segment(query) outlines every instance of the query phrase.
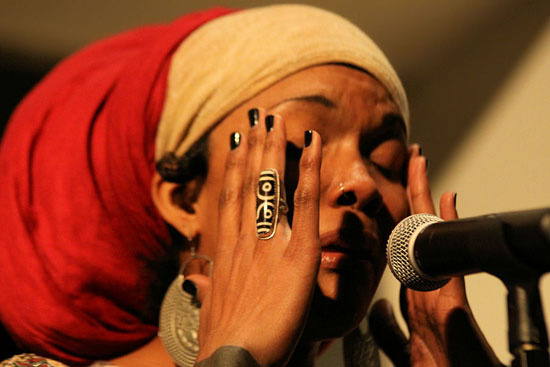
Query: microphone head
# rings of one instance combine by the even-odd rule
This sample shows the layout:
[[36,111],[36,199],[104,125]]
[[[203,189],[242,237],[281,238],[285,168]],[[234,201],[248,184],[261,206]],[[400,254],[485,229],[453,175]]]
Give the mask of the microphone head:
[[429,291],[437,289],[448,283],[449,279],[434,279],[423,273],[417,265],[414,252],[414,245],[417,235],[426,227],[436,222],[443,221],[439,217],[429,214],[416,214],[403,219],[394,229],[389,237],[386,250],[387,261],[390,269],[393,274],[403,285],[414,290],[421,291]]

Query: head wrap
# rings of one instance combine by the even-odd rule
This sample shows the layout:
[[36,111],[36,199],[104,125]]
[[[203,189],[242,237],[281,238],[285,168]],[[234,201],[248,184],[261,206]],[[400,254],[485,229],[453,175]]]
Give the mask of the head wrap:
[[174,51],[188,34],[204,23],[229,11],[221,9],[187,15],[171,24],[137,29],[102,41],[84,49],[59,65],[42,80],[17,108],[9,122],[0,147],[0,266],[2,273],[0,284],[0,321],[22,349],[58,359],[72,365],[85,365],[93,360],[128,353],[156,335],[157,327],[143,322],[140,318],[150,280],[145,272],[147,261],[162,256],[170,242],[170,236],[151,199],[151,180],[154,169],[154,139],[164,100],[169,62]]
[[[357,27],[345,19],[331,12],[305,5],[274,5],[235,13],[215,20],[205,25],[192,34],[176,51],[169,74],[166,102],[157,133],[156,156],[157,160],[170,151],[179,157],[198,139],[228,113],[240,104],[281,79],[295,72],[310,66],[329,63],[343,63],[353,65],[369,72],[386,88],[401,112],[408,126],[409,112],[405,92],[395,71],[379,47]],[[189,65],[201,65],[199,69],[186,67]]]
[[350,63],[369,71],[386,87],[408,121],[408,111],[404,91],[395,73],[379,49],[357,28],[338,16],[312,7],[285,5],[243,11],[226,15],[229,10],[217,9],[188,15],[170,24],[137,29],[94,44],[61,63],[26,97],[13,114],[0,147],[0,266],[2,273],[0,284],[0,320],[21,348],[77,365],[126,353],[140,346],[155,335],[157,328],[143,321],[140,316],[153,275],[144,271],[148,262],[167,253],[171,240],[167,227],[152,202],[150,190],[155,160],[168,152],[182,154],[228,112],[278,80],[309,66],[332,62]]

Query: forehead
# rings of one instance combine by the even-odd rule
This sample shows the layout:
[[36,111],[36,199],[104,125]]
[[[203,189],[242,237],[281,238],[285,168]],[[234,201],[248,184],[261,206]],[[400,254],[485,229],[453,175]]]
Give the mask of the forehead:
[[[294,115],[302,113],[324,115],[323,120],[339,121],[343,123],[353,121],[353,126],[361,128],[381,124],[387,115],[400,115],[398,107],[392,100],[390,95],[381,83],[366,72],[352,67],[336,64],[328,64],[308,68],[289,76],[273,85],[246,102],[228,115],[212,132],[210,139],[213,144],[223,144],[231,132],[235,131],[246,132],[248,128],[248,123],[245,117],[248,110],[252,108],[264,108],[270,113],[281,114],[287,122],[289,115]],[[335,103],[335,108],[329,109],[325,107],[320,103],[285,103],[289,101],[309,96],[322,96]],[[300,126],[306,129],[316,129],[320,126]],[[337,130],[339,126],[330,123],[331,130]]]
[[294,74],[280,81],[253,98],[251,102],[260,103],[268,108],[287,98],[309,95],[323,95],[345,103],[353,98],[352,102],[370,104],[385,104],[390,109],[397,113],[398,109],[385,88],[376,79],[366,72],[349,66],[333,64],[327,64],[308,68]]

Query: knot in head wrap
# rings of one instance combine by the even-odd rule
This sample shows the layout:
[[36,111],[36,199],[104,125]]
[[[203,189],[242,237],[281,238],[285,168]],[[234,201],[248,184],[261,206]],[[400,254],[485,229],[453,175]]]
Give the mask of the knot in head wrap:
[[167,227],[152,202],[150,190],[155,161],[167,153],[183,154],[231,110],[279,80],[309,66],[327,63],[346,63],[367,70],[384,85],[408,122],[408,108],[403,88],[391,66],[376,45],[356,27],[339,16],[310,6],[282,5],[242,11],[227,15],[227,10],[219,9],[188,15],[170,24],[137,29],[96,43],[57,66],[23,101],[12,116],[0,146],[0,235],[2,279],[0,283],[0,321],[22,349],[58,359],[73,365],[84,365],[96,359],[105,359],[130,352],[154,337],[157,328],[141,318],[149,285],[156,275],[145,272],[147,264],[165,254],[171,241]]

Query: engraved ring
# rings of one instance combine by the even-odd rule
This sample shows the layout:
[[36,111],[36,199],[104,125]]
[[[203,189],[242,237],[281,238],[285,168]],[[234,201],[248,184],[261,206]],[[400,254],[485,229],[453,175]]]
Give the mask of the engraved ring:
[[268,169],[261,172],[259,178],[257,191],[256,208],[256,234],[259,239],[266,240],[272,238],[275,234],[279,218],[279,216],[288,213],[288,206],[285,199],[285,190],[280,180],[279,175],[276,169]]

